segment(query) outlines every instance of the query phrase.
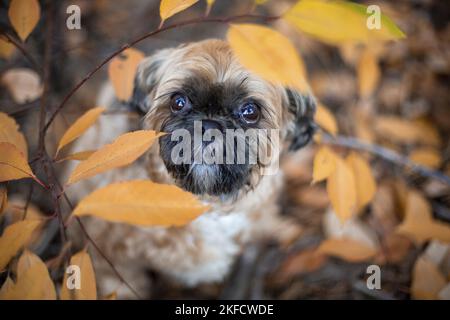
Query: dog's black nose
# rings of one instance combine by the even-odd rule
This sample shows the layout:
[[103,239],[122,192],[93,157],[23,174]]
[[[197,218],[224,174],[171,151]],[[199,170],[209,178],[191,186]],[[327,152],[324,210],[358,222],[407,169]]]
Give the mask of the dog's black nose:
[[209,120],[209,119],[207,120],[202,120],[202,134],[204,134],[207,130],[212,129],[217,129],[220,131],[222,131],[222,127],[220,123],[214,120]]

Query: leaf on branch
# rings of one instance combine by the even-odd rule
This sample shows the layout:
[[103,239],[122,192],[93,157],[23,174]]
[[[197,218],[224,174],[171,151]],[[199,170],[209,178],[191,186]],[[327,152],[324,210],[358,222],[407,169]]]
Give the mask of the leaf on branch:
[[23,246],[27,243],[33,232],[39,225],[43,221],[37,220],[23,220],[8,226],[4,231],[0,239],[0,271],[4,270],[4,269],[9,262]]
[[95,275],[90,256],[85,249],[72,256],[70,260],[70,265],[79,267],[81,277],[79,285],[80,285],[79,290],[73,285],[73,289],[69,289],[69,285],[68,281],[71,280],[67,278],[71,275],[66,272],[65,273],[62,285],[61,286],[61,291],[60,296],[61,300],[97,300],[97,293]]
[[6,71],[1,78],[1,83],[7,88],[11,95],[14,101],[20,104],[33,101],[37,99],[42,95],[43,91],[43,87],[41,83],[40,79],[37,73],[30,69],[24,68],[17,68]]
[[56,156],[60,150],[65,146],[76,139],[80,136],[90,127],[96,122],[101,113],[105,111],[105,108],[99,107],[88,110],[86,113],[85,113],[72,124],[67,130],[62,137],[60,141],[57,149]]
[[18,261],[17,274],[17,279],[15,283],[9,278],[7,280],[0,291],[0,300],[56,300],[56,291],[46,266],[38,256],[27,250],[25,250]]
[[321,104],[318,104],[314,118],[314,120],[320,127],[328,132],[333,135],[336,135],[338,131],[338,128],[336,120],[333,114],[326,107]]
[[380,41],[400,39],[405,37],[404,33],[400,30],[390,18],[380,13],[380,28],[369,28],[368,24],[371,14],[368,14],[366,6],[346,1],[328,0],[300,0],[291,9],[284,14],[283,18],[301,31],[330,44],[339,44],[347,42],[358,42],[367,43],[373,41]]
[[239,60],[244,66],[263,78],[269,81],[293,87],[304,92],[309,91],[309,87],[306,82],[306,74],[303,62],[288,38],[276,31],[267,27],[253,24],[232,24],[227,35],[228,42]]
[[337,157],[335,170],[333,172],[328,178],[327,183],[327,192],[330,198],[330,201],[334,210],[341,221],[344,222],[356,213],[357,205],[357,196],[355,178],[352,168],[341,158]]
[[62,158],[56,160],[56,162],[60,162],[70,160],[74,160],[81,161],[86,160],[97,150],[86,150],[88,151],[83,151],[74,153]]
[[379,82],[381,73],[379,67],[377,58],[374,54],[370,47],[366,47],[361,55],[358,66],[357,73],[358,71],[358,76],[359,94],[361,98],[367,98],[371,96],[376,88]]
[[[160,7],[160,15],[162,22],[174,15],[190,7],[199,1],[197,0],[161,0]],[[209,5],[209,0],[208,3]]]
[[441,289],[445,287],[447,281],[438,268],[434,264],[423,257],[419,257],[416,261],[414,267],[412,275],[411,295],[415,299],[427,299],[436,300]]
[[440,153],[435,149],[430,147],[424,147],[413,150],[409,155],[410,160],[418,164],[430,167],[431,168],[435,169],[439,168],[442,162],[442,158]]
[[8,197],[7,196],[7,190],[5,186],[6,185],[1,184],[0,187],[0,217],[5,210],[7,206]]
[[24,154],[16,147],[12,144],[7,142],[0,142],[0,182],[19,179],[24,178],[32,178],[40,183],[40,181],[36,178],[27,162]]
[[445,242],[450,242],[450,225],[446,223],[433,219],[431,206],[425,198],[417,191],[409,191],[406,204],[405,220],[397,227],[397,232],[406,236],[412,239],[418,243],[422,243],[425,241],[433,239],[439,240]]
[[353,151],[346,159],[347,164],[352,168],[354,174],[356,187],[357,202],[357,206],[358,212],[365,207],[373,198],[375,194],[376,190],[376,182],[373,176],[369,163],[363,158]]
[[7,59],[12,55],[15,50],[15,46],[11,43],[3,36],[0,35],[0,58],[4,58]]
[[13,27],[21,39],[25,41],[28,36],[33,30],[37,24],[40,18],[40,6],[38,0],[12,0],[9,7],[8,14],[11,23]]
[[87,159],[78,164],[70,176],[67,184],[71,184],[82,179],[88,178],[111,169],[127,165],[133,162],[145,152],[161,134],[150,130],[140,130],[133,132],[127,133],[120,136],[112,143],[104,146],[95,152]]
[[95,191],[83,199],[73,211],[74,216],[92,215],[106,220],[144,226],[181,226],[187,224],[209,208],[200,203],[194,195],[179,188],[177,186],[160,184],[145,180],[131,181],[111,184]]
[[7,142],[13,144],[17,149],[23,153],[26,160],[28,157],[28,149],[26,140],[23,134],[19,131],[19,127],[14,118],[8,116],[7,114],[0,112],[0,142]]
[[321,181],[327,178],[335,171],[337,155],[328,147],[321,147],[319,151],[315,154],[313,165],[313,184]]
[[132,95],[134,86],[135,75],[137,70],[138,64],[144,59],[145,55],[141,51],[131,48],[125,50],[119,55],[113,58],[109,65],[108,70],[109,78],[114,88],[116,96],[119,100],[124,101],[129,100]]
[[377,252],[375,249],[367,245],[354,240],[342,238],[331,238],[322,242],[317,251],[320,253],[328,255],[337,257],[350,262],[361,262],[369,260],[374,257]]

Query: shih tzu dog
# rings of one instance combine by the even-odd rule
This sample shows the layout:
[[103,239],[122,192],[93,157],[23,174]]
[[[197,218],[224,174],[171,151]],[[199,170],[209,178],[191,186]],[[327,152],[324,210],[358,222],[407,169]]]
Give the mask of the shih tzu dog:
[[[218,282],[224,279],[244,244],[262,236],[287,233],[286,221],[277,216],[279,210],[278,197],[283,187],[283,176],[278,167],[278,158],[290,150],[296,150],[307,144],[313,135],[315,104],[312,96],[264,80],[241,65],[226,42],[218,40],[207,40],[159,51],[141,62],[136,77],[133,98],[127,103],[141,117],[132,117],[123,113],[111,113],[101,117],[98,123],[79,139],[75,148],[79,150],[95,149],[111,141],[121,133],[143,128],[169,133],[159,138],[146,155],[128,167],[117,169],[78,183],[68,190],[69,196],[77,200],[98,188],[113,182],[135,179],[150,179],[159,183],[174,184],[194,194],[210,206],[210,210],[185,226],[168,228],[156,227],[147,228],[107,222],[94,218],[86,218],[85,223],[89,233],[127,281],[145,297],[149,286],[146,270],[156,270],[189,286],[207,282]],[[105,294],[118,290],[119,297],[132,297],[97,251],[91,250],[100,291]],[[99,96],[99,104],[113,111],[120,106],[110,86],[105,86]],[[206,161],[205,154],[211,155],[213,161]],[[83,237],[75,232],[74,241]]]

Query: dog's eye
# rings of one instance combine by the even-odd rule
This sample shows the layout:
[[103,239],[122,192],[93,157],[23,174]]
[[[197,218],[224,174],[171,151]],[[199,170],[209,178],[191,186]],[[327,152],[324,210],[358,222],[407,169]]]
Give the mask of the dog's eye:
[[186,96],[179,94],[177,94],[173,96],[171,106],[171,110],[174,112],[178,112],[188,108],[190,104],[189,100]]
[[241,118],[247,123],[255,123],[259,120],[260,116],[260,111],[257,105],[253,103],[246,103],[241,107],[240,112]]

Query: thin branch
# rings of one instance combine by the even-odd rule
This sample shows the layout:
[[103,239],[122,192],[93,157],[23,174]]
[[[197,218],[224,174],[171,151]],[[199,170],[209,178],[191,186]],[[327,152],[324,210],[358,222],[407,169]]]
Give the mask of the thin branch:
[[412,161],[408,158],[396,152],[375,144],[366,143],[358,139],[352,137],[338,136],[332,136],[323,132],[322,138],[322,142],[326,144],[338,146],[371,153],[390,162],[407,168],[414,172],[426,177],[432,178],[440,181],[450,186],[450,177],[440,172],[418,164]]
[[15,38],[4,31],[0,33],[5,37],[7,41],[17,48],[22,54],[30,63],[33,67],[35,69],[41,73],[43,72],[43,69],[37,62],[34,58],[23,45],[20,40],[15,39]]
[[267,16],[251,14],[246,14],[229,17],[219,18],[201,17],[170,25],[164,26],[166,27],[161,26],[157,29],[141,36],[113,52],[83,78],[64,98],[60,104],[52,114],[49,119],[43,131],[47,131],[49,127],[54,120],[56,116],[64,107],[68,101],[84,84],[87,81],[98,71],[111,60],[118,55],[127,49],[134,46],[140,42],[148,38],[163,32],[180,27],[190,25],[204,23],[228,23],[239,20],[246,19],[260,19],[267,22],[279,19],[281,16]]

